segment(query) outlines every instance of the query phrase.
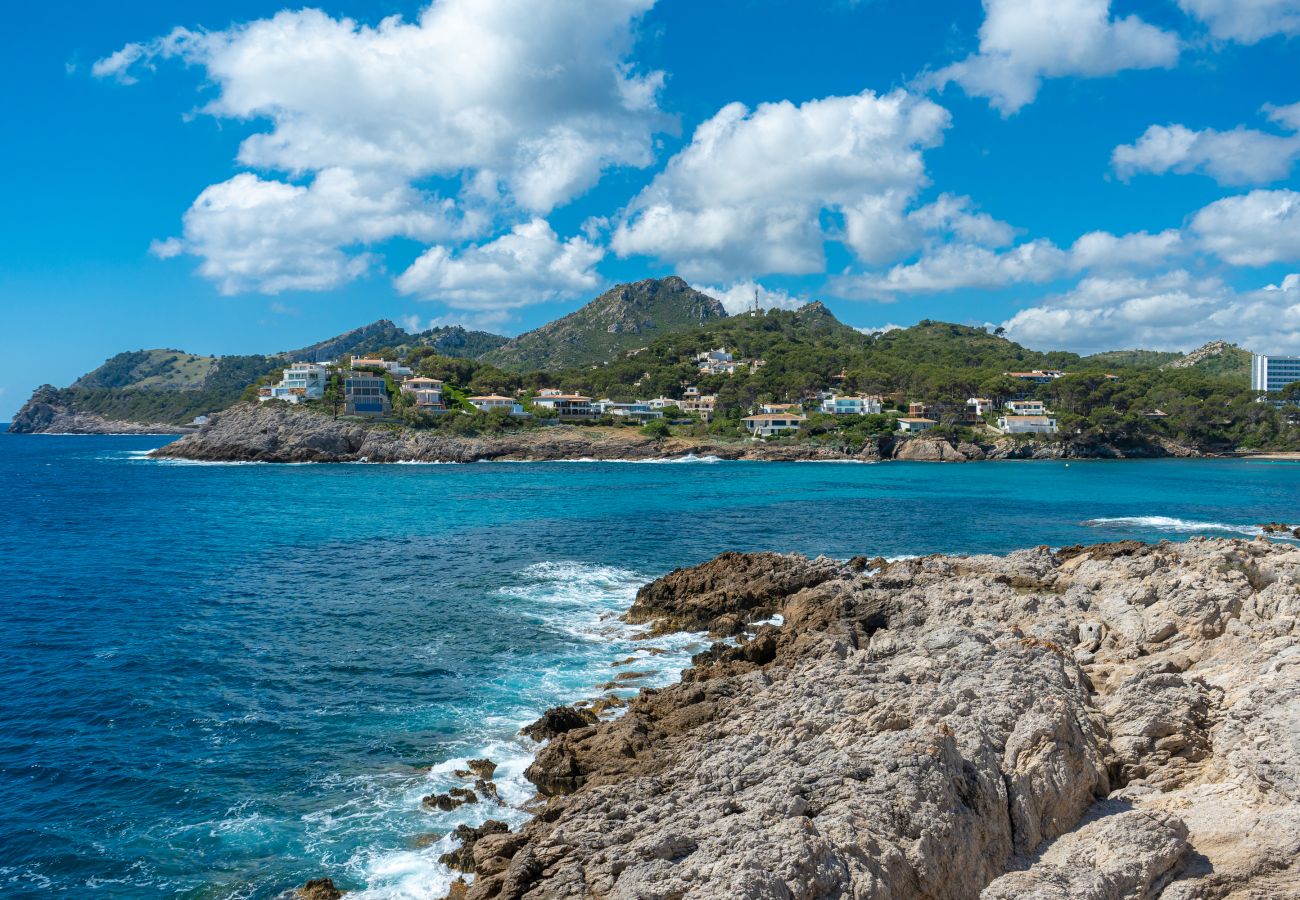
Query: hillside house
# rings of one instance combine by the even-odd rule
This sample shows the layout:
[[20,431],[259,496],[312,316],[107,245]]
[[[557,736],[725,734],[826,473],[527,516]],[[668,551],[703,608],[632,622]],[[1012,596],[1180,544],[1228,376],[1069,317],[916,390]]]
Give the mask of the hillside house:
[[933,428],[938,422],[931,419],[923,417],[901,417],[897,420],[896,427],[899,432],[904,433],[919,433]]
[[401,385],[401,391],[413,400],[418,410],[434,413],[446,412],[446,407],[442,396],[443,382],[439,380],[422,376],[407,378]]
[[402,365],[395,361],[389,361],[379,358],[354,357],[351,362],[351,367],[353,371],[373,369],[386,371],[391,376],[395,378],[404,378],[413,375],[410,367]]
[[1007,413],[1016,416],[1044,416],[1048,414],[1045,403],[1039,400],[1013,400],[1007,402],[1004,407]]
[[880,414],[883,408],[881,398],[872,396],[832,396],[822,399],[820,408],[823,413],[834,415],[857,415]]
[[466,397],[466,402],[483,412],[490,412],[503,409],[512,415],[519,416],[527,415],[522,406],[514,398],[497,395],[481,395]]
[[761,413],[743,418],[742,423],[746,430],[755,437],[771,437],[785,432],[798,431],[802,426],[805,420],[804,416],[798,414],[780,413]]
[[998,418],[998,430],[1005,434],[1011,435],[1020,434],[1057,434],[1057,426],[1056,419],[1045,415],[1005,415]]
[[388,414],[391,410],[391,404],[387,390],[387,383],[384,376],[368,372],[352,372],[346,376],[344,381],[345,413],[349,415],[380,416]]
[[315,363],[297,362],[285,369],[281,379],[277,384],[259,389],[258,402],[275,399],[295,404],[303,401],[322,398],[330,374],[327,366]]
[[596,414],[590,397],[579,395],[572,395],[548,390],[539,393],[533,400],[534,405],[553,414],[558,418],[567,418],[572,419],[589,418]]

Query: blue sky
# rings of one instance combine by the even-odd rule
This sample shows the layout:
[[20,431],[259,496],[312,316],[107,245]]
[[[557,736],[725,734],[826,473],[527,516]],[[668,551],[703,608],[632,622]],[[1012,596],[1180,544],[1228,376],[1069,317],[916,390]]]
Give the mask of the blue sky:
[[449,321],[515,334],[572,309],[614,282],[675,272],[737,305],[757,288],[768,306],[822,299],[848,324],[872,328],[929,318],[1002,325],[1027,345],[1085,350],[1133,346],[1186,349],[1218,336],[1264,351],[1299,350],[1300,192],[1293,163],[1300,154],[1300,0],[968,0],[919,4],[902,0],[612,0],[377,2],[342,0],[307,10],[248,0],[236,3],[30,4],[14,10],[2,81],[10,137],[0,145],[6,213],[0,251],[0,324],[11,339],[0,372],[0,421],[39,383],[65,384],[119,350],[166,345],[203,353],[268,352],[298,346],[384,316],[416,328]]

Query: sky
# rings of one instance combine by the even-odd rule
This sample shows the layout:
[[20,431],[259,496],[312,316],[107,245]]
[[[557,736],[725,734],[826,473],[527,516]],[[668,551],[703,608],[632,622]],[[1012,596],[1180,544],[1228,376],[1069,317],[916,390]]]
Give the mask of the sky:
[[437,0],[431,3],[339,0],[308,9],[252,0],[89,4],[50,0],[11,9],[0,87],[9,126],[0,147],[0,332],[9,338],[0,371],[0,422],[40,383],[65,385],[118,351],[163,346],[199,353],[270,353],[310,343],[383,317],[414,330],[449,323],[514,335],[572,310],[615,283],[676,273],[735,309],[750,303],[789,307],[820,298],[846,323],[869,330],[933,319],[1002,328],[1034,349],[1187,349],[1221,338],[1260,352],[1300,351],[1300,0],[709,0]]

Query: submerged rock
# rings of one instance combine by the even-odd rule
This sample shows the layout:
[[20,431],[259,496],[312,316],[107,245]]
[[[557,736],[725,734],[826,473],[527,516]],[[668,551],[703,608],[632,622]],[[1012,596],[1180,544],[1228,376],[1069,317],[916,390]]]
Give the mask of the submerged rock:
[[451,811],[463,805],[476,803],[480,800],[472,789],[458,787],[450,789],[447,793],[429,795],[422,799],[422,805],[428,809],[436,809],[442,811]]
[[468,898],[639,897],[851,897],[868,900],[997,898],[1165,898],[1300,896],[1300,548],[1267,541],[1196,540],[1185,543],[1026,550],[1004,557],[931,557],[873,566],[760,554],[727,556],[665,578],[637,596],[643,622],[668,618],[697,629],[727,615],[752,621],[780,612],[784,624],[760,626],[751,640],[714,645],[670,688],[642,691],[617,720],[561,731],[542,749],[526,774],[550,801],[521,832],[476,845]]

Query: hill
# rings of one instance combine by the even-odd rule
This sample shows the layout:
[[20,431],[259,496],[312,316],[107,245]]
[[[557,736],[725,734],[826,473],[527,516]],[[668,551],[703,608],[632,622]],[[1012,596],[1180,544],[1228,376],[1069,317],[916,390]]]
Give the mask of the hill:
[[1232,379],[1249,383],[1252,358],[1251,353],[1235,345],[1219,340],[1210,342],[1178,359],[1166,363],[1162,368],[1167,369],[1194,369],[1204,374]]
[[430,349],[442,356],[458,358],[475,358],[508,342],[506,337],[486,332],[469,330],[459,326],[447,326],[411,334],[385,318],[373,323],[301,349],[281,354],[291,359],[314,361],[335,359],[342,355],[370,355],[392,350],[392,355],[404,356],[416,349]]
[[608,362],[623,352],[644,347],[655,336],[697,326],[701,323],[725,318],[727,314],[719,301],[690,287],[684,280],[674,276],[662,279],[648,279],[614,287],[578,310],[532,331],[527,332],[480,356],[481,360],[502,369],[516,371],[556,370]]
[[203,356],[169,348],[120,352],[64,389],[43,384],[16,415],[9,429],[15,432],[67,431],[176,431],[197,417],[226,408],[239,400],[247,386],[280,370],[288,361],[333,359],[345,354],[356,355],[389,352],[403,357],[420,349],[448,357],[473,357],[506,343],[504,337],[454,326],[432,329],[413,335],[384,319],[309,346],[268,356],[256,355]]
[[1131,349],[1100,352],[1084,357],[1084,364],[1095,364],[1100,368],[1128,367],[1133,368],[1159,368],[1183,358],[1183,354],[1177,352]]

